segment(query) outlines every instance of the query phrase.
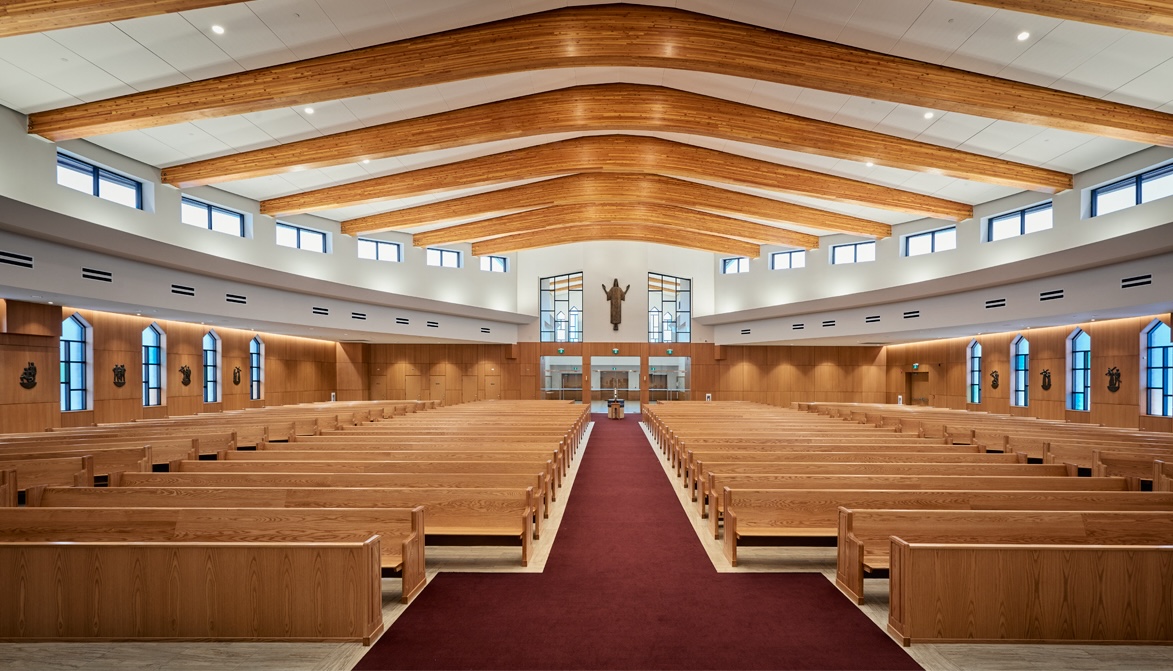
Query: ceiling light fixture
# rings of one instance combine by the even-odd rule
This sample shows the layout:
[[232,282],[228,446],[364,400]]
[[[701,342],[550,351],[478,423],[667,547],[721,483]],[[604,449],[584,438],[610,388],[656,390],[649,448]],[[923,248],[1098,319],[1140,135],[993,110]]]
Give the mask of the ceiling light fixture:
[[225,32],[225,27],[218,25],[212,25],[211,28],[212,32],[218,35],[223,35]]
[[864,164],[869,168],[874,167],[874,162],[870,161],[868,161]]
[[1017,41],[1025,41],[1030,38],[1030,33],[1027,31],[1021,31],[1017,36]]
[[370,163],[370,159],[363,159],[362,162],[364,164],[368,164]]
[[929,111],[925,112],[923,116],[925,120],[931,119],[935,116],[933,112]]
[[314,108],[310,107],[305,107],[304,110],[305,114],[310,115],[314,114]]

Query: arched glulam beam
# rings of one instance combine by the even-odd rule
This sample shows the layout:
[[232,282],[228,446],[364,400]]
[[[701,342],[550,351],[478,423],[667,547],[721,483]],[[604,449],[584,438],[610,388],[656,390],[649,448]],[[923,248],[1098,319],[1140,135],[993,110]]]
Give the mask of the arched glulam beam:
[[447,164],[349,183],[262,201],[261,213],[275,216],[321,210],[542,177],[588,172],[640,172],[722,182],[908,213],[919,216],[963,220],[973,216],[970,205],[859,181],[796,168],[656,138],[620,135],[581,137]]
[[620,223],[601,223],[576,225],[500,237],[472,244],[472,252],[474,256],[492,255],[572,243],[611,240],[655,243],[723,254],[758,258],[761,253],[760,246],[752,243],[669,226],[646,224]]
[[341,232],[350,235],[409,228],[485,216],[499,216],[532,209],[563,205],[605,202],[648,203],[695,209],[733,217],[747,217],[819,230],[884,238],[891,235],[891,225],[832,212],[711,186],[652,174],[582,173],[364,217],[341,222]]
[[1173,3],[1165,0],[959,0],[967,3],[1087,23],[1097,24],[1130,30],[1150,32],[1165,35],[1173,35]]
[[166,168],[162,173],[163,182],[183,188],[257,177],[537,135],[579,131],[615,131],[672,132],[692,134],[917,171],[928,171],[957,178],[1052,193],[1072,188],[1072,175],[963,151],[788,114],[670,88],[632,84],[607,84],[567,88],[334,134]]
[[243,0],[11,0],[0,3],[0,37],[5,37],[136,18],[244,2]]
[[597,202],[580,204],[554,206],[421,233],[413,235],[413,245],[418,247],[461,242],[470,242],[503,235],[534,232],[571,225],[602,223],[629,223],[663,225],[730,238],[738,238],[756,243],[798,247],[805,249],[818,248],[818,236],[674,206],[640,203]]
[[615,4],[564,8],[150,91],[31,114],[28,131],[56,141],[373,94],[466,79],[535,70],[570,67],[648,67],[702,71],[1123,139],[1173,147],[1173,115],[786,33],[676,9]]

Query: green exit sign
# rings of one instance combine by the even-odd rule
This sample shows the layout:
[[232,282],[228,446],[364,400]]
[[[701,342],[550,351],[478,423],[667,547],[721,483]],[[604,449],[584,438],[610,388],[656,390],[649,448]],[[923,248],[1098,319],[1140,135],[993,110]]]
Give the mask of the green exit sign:
[[919,368],[919,363],[913,363],[912,365],[912,369],[914,370],[918,370]]

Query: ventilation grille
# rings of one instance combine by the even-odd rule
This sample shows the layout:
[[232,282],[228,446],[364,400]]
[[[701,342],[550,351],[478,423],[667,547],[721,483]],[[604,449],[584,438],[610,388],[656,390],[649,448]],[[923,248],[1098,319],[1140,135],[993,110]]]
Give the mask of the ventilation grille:
[[988,300],[985,303],[985,308],[987,309],[1000,308],[1005,307],[1007,303],[1007,299],[1003,298]]
[[395,323],[401,325],[409,325],[411,321],[407,318],[398,317],[395,319]]
[[792,330],[804,330],[805,326],[804,323],[794,323],[796,324],[792,324]]
[[104,282],[112,282],[113,277],[111,272],[95,269],[82,267],[81,272],[81,277],[85,279]]
[[747,328],[740,330],[740,334],[743,335],[750,335],[751,333],[751,329]]
[[480,332],[484,334],[488,334],[491,333],[491,329],[488,327],[480,327]]
[[[1121,288],[1124,289],[1150,285],[1152,284],[1152,275],[1150,274],[1135,276],[1121,279]],[[0,251],[0,261],[3,261],[3,253]]]
[[873,316],[869,316],[865,317],[865,323],[878,323],[881,321],[881,317],[878,315]]
[[175,294],[192,297],[196,296],[196,291],[194,287],[186,286],[185,285],[171,284],[171,292]]
[[329,309],[327,308],[315,306],[311,308],[311,311],[314,315],[327,316],[329,315]]
[[357,320],[366,320],[367,318],[366,313],[358,312],[351,312],[351,318]]
[[437,328],[439,327],[439,323],[435,321],[427,321],[425,326],[432,328]]
[[919,318],[921,315],[919,310],[912,311],[907,311],[903,313],[903,318],[908,319]]
[[1054,290],[1050,291],[1040,292],[1039,297],[1039,301],[1047,301],[1063,299],[1064,297],[1064,290]]
[[226,293],[225,298],[226,302],[243,305],[247,304],[247,298],[246,296],[228,293]]
[[10,252],[0,250],[0,263],[31,269],[34,265],[33,257],[21,254]]
[[825,320],[823,321],[822,322],[822,327],[834,327],[837,321],[833,320]]

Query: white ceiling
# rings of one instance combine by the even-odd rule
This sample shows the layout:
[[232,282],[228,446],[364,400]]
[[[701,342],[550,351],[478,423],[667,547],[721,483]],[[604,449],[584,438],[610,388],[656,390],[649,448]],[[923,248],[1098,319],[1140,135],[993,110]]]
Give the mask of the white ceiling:
[[[564,6],[597,3],[556,0],[257,0],[246,3],[0,39],[0,104],[29,113],[277,64]],[[664,69],[605,67],[524,72],[315,104],[312,116],[299,106],[91,138],[92,142],[141,161],[161,167],[574,85],[610,82],[632,82],[667,86],[748,104],[1067,172],[1080,172],[1142,149],[1146,145],[941,111],[926,121],[923,108],[727,76]],[[943,0],[680,0],[639,4],[671,6],[901,56],[1173,113],[1173,38],[1078,23]],[[1014,189],[939,176],[690,135],[655,135],[754,158],[830,173],[973,204],[1010,195]],[[519,148],[582,134],[533,137],[234,182],[219,187],[257,200]],[[902,223],[914,216],[751,189],[741,190],[889,223]],[[320,212],[321,216],[341,220],[452,197],[447,194]],[[1024,29],[1032,34],[1026,42],[1015,39]],[[211,25],[224,26],[224,35],[213,34]]]

